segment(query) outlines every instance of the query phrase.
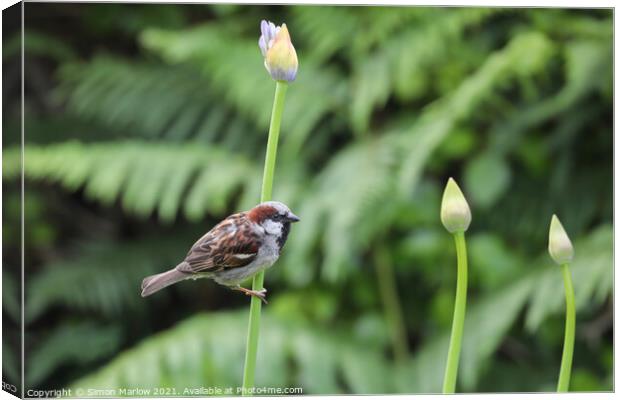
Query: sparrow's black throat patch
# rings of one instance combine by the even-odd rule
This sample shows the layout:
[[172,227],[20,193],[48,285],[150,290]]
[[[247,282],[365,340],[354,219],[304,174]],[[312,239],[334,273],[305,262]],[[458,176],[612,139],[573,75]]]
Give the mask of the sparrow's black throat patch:
[[290,231],[291,223],[289,222],[282,222],[282,229],[280,237],[277,239],[278,251],[279,253],[286,242]]

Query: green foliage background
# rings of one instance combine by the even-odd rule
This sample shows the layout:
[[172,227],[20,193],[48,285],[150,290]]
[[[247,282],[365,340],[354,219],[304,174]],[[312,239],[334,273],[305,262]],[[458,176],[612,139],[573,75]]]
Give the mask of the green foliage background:
[[[288,25],[300,59],[299,76],[288,92],[273,197],[287,203],[303,220],[294,227],[280,262],[266,274],[270,296],[261,332],[257,385],[302,387],[306,394],[440,392],[456,277],[454,246],[438,220],[441,192],[448,176],[457,178],[470,202],[474,217],[468,236],[471,269],[468,311],[458,391],[553,391],[557,380],[563,335],[563,289],[560,271],[546,255],[546,236],[551,213],[557,213],[576,244],[576,261],[572,267],[578,306],[577,335],[572,390],[612,390],[612,10],[196,5],[26,4],[25,53],[26,388],[83,387],[176,387],[240,386],[249,299],[207,281],[183,282],[145,300],[138,296],[142,277],[176,265],[196,238],[225,216],[257,203],[274,84],[264,70],[257,42],[261,18]],[[18,322],[19,238],[19,84],[5,88],[3,171],[4,318],[10,325]],[[19,34],[5,38],[4,76],[19,81]],[[5,376],[16,369],[17,350],[5,347]]]

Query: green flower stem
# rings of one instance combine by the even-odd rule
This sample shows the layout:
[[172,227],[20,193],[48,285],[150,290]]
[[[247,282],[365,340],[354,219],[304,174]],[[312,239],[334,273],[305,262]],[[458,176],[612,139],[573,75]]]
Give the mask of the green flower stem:
[[464,232],[454,232],[454,234],[457,256],[457,284],[452,329],[444,378],[443,389],[443,393],[454,393],[455,391],[459,360],[462,341],[466,307],[467,287],[467,253]]
[[409,353],[406,330],[403,318],[402,308],[399,300],[394,273],[390,257],[385,246],[381,245],[374,253],[375,258],[374,262],[380,294],[384,309],[385,316],[389,326],[394,356],[397,363],[402,363],[407,360]]
[[[261,195],[261,202],[267,201],[271,200],[277,149],[285,96],[288,84],[282,81],[277,81],[268,138],[263,177]],[[250,389],[254,387],[255,372],[257,355],[261,310],[262,303],[260,299],[253,297],[251,299],[249,323],[243,379],[243,395],[250,395]],[[253,280],[252,289],[258,291],[263,290],[264,274],[264,270],[254,276]]]
[[576,318],[574,289],[572,283],[571,275],[568,264],[561,265],[564,282],[566,302],[566,312],[565,335],[561,365],[557,389],[558,392],[567,392],[569,387],[572,364],[573,356],[575,333],[575,322]]

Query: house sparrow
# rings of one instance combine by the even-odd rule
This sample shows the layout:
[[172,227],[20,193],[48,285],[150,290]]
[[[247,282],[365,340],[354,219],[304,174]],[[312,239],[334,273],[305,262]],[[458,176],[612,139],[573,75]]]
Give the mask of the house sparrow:
[[283,203],[275,201],[268,201],[260,204],[248,211],[231,215],[218,224],[197,241],[190,249],[184,261],[171,270],[144,278],[142,285],[142,297],[148,296],[170,285],[186,279],[209,278],[220,284],[259,298],[266,303],[266,289],[255,291],[241,287],[240,283],[260,271],[273,265],[278,258],[288,236],[291,222],[296,222],[300,219]]

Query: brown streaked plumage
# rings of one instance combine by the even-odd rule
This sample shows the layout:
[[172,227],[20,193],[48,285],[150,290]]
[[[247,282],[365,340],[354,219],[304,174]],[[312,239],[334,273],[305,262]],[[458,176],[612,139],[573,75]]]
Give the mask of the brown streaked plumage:
[[[183,261],[187,264],[178,269],[184,272],[191,273],[220,271],[226,268],[233,268],[245,266],[254,260],[261,244],[259,237],[248,222],[248,213],[244,212],[232,215],[217,225],[194,244]],[[239,237],[244,237],[243,241],[239,241]]]

